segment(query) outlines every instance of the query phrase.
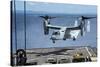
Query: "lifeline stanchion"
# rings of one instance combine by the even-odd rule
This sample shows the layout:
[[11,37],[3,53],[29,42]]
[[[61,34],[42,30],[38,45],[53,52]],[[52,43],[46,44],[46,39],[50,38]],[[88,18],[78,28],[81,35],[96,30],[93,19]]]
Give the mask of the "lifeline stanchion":
[[26,63],[27,58],[26,55],[26,1],[24,1],[24,32],[25,42],[24,40],[25,45],[24,49],[18,49],[16,53],[17,57],[17,61],[18,65],[25,65]]
[[26,63],[27,58],[26,55],[26,1],[24,1],[24,31],[25,41],[25,45],[24,49],[17,49],[17,45],[18,47],[17,42],[17,28],[16,24],[17,26],[16,17],[16,1],[14,0],[14,15],[15,29],[15,46],[16,54],[14,55],[14,59],[13,63],[14,61],[14,66],[15,66],[19,65],[17,66],[21,65],[25,65]]
[[11,44],[11,56],[10,65],[13,66],[13,51],[12,38],[12,28],[13,16],[12,12],[13,8],[13,3],[14,2],[10,1],[10,9],[11,7],[10,12],[11,16],[10,21],[11,19],[11,23],[10,26],[11,24],[10,31],[11,29],[10,33],[11,32],[10,36],[11,34],[11,42],[10,40]]
[[[15,29],[15,49],[17,52],[17,32],[16,19],[16,1],[15,0],[11,1],[13,2],[14,8],[14,17]],[[12,62],[14,62],[14,66],[17,66],[17,55],[15,53],[14,57],[14,61]]]
[[15,28],[15,48],[17,52],[17,27],[16,16],[16,1],[14,0],[14,16]]
[[25,48],[24,48],[26,52],[26,1],[24,1],[24,30],[25,42]]
[[[24,23],[25,31],[25,55],[26,53],[26,46],[27,48],[26,44],[27,46],[26,39],[26,18],[27,20],[26,15],[26,1],[24,1],[24,21],[25,25]],[[27,56],[25,56],[25,62],[27,60]]]

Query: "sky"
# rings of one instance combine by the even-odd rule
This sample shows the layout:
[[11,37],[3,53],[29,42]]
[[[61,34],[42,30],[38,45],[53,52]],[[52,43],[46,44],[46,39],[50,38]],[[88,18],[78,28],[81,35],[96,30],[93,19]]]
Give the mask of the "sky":
[[[51,3],[46,2],[42,3],[44,2],[39,2],[27,1],[26,6],[27,12],[30,13],[28,12],[35,13],[33,12],[42,13],[46,13],[44,12],[49,13],[53,13],[57,14],[55,13],[60,14],[84,14],[95,15],[97,11],[96,8],[97,10],[97,6],[91,5],[83,5],[85,6],[82,5],[68,4],[67,5],[62,3],[63,4]],[[24,8],[24,2],[22,1],[16,1],[16,10],[19,12],[23,12]]]
[[[53,31],[54,30],[50,30],[50,31],[49,35],[44,35],[43,24],[43,19],[39,17],[40,15],[45,16],[45,15],[54,16],[61,16],[61,18],[57,18],[50,20],[52,22],[50,23],[54,25],[67,26],[73,26],[76,19],[77,21],[77,18],[75,17],[84,16],[96,16],[97,12],[97,6],[91,5],[84,5],[68,4],[64,4],[58,3],[60,4],[55,3],[51,3],[35,2],[30,1],[26,2],[26,14],[27,12],[26,17],[26,41],[27,49],[36,48],[43,48],[56,47],[60,47],[77,46],[88,46],[86,45],[94,47],[98,46],[96,44],[96,34],[97,30],[96,29],[97,23],[97,19],[95,18],[90,20],[90,28],[91,26],[90,32],[86,33],[83,37],[79,37],[76,41],[74,41],[71,39],[69,39],[65,41],[61,40],[57,41],[56,42],[54,45],[50,39],[51,35]],[[18,48],[24,48],[25,41],[25,37],[24,32],[25,32],[24,25],[24,5],[23,1],[16,1],[16,21],[17,25],[16,23],[17,38],[17,42]],[[12,38],[13,48],[15,48],[15,23],[13,19],[12,26],[12,36],[13,36]],[[13,8],[13,17],[14,15],[14,6]]]

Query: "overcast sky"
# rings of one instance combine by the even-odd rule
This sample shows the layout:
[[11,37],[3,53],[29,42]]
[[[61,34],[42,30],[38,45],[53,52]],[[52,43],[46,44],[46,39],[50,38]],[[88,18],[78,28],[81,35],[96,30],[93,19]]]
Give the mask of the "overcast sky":
[[[96,11],[97,7],[93,5],[89,6],[91,5],[83,5],[85,6],[81,5],[69,4],[65,5],[67,4],[63,4],[49,3],[37,2],[27,1],[26,5],[27,13],[28,11],[33,12],[40,12],[38,13],[42,12],[53,13],[57,13],[70,14],[88,14],[92,15],[90,14],[94,15],[97,13],[97,9]],[[16,1],[16,10],[19,10],[21,12],[22,10],[22,13],[24,9],[24,5],[23,1]]]

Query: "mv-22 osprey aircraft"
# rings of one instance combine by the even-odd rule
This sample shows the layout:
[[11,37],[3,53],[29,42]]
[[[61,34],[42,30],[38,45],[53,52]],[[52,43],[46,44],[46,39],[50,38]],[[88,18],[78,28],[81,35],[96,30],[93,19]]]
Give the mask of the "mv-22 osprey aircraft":
[[[75,25],[71,27],[65,26],[61,26],[51,25],[50,23],[50,19],[56,18],[58,17],[52,17],[47,15],[45,16],[39,16],[44,19],[43,25],[44,27],[44,34],[47,35],[49,34],[49,29],[55,29],[51,36],[51,38],[50,38],[53,42],[54,44],[56,40],[60,40],[73,39],[74,41],[78,38],[79,34],[82,36],[83,36],[85,32],[90,32],[90,21],[87,19],[97,18],[95,17],[88,17],[82,16],[78,17],[79,19],[80,24],[78,26],[78,20],[75,21]],[[87,23],[86,25],[86,20],[88,20]]]

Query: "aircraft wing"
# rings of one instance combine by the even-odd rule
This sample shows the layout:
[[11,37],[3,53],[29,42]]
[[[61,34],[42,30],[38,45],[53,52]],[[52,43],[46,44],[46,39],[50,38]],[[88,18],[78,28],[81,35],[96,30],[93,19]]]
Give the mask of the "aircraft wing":
[[63,27],[59,26],[48,25],[47,27],[51,29],[58,29],[58,30],[62,28]]
[[[58,29],[58,30],[62,28],[62,26],[57,26],[53,25],[49,25],[46,27],[53,29]],[[69,30],[79,30],[79,26],[77,27],[66,27],[68,31]]]
[[67,30],[80,30],[80,28],[78,27],[71,27],[67,28]]

